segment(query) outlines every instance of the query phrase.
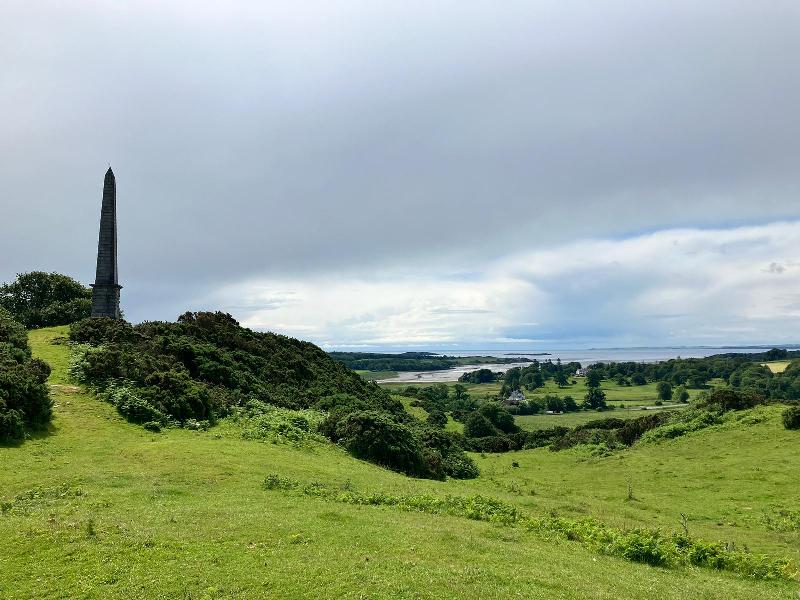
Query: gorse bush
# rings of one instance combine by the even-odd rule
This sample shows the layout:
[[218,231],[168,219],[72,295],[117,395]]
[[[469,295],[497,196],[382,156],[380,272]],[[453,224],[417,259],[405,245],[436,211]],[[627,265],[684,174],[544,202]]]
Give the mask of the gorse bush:
[[0,308],[0,444],[19,440],[24,437],[26,429],[35,430],[45,428],[52,418],[52,402],[45,382],[50,374],[50,366],[38,359],[32,359],[25,329],[21,324],[16,322],[5,309]]
[[782,419],[785,429],[800,429],[800,405],[795,405],[786,409],[782,414]]
[[[413,476],[440,478],[472,472],[461,448],[448,439],[425,434],[430,426],[416,421],[404,409],[402,404],[372,382],[367,382],[313,344],[271,333],[258,333],[242,327],[228,314],[200,312],[183,314],[176,323],[150,322],[134,326],[120,320],[93,317],[70,325],[70,339],[75,343],[70,373],[77,380],[95,387],[100,397],[115,405],[120,413],[132,422],[182,426],[213,425],[219,418],[235,414],[244,427],[242,434],[249,438],[302,444],[312,439],[318,430],[358,457]],[[319,416],[325,411],[329,415],[323,422]]]
[[16,281],[0,286],[0,306],[8,311],[13,318],[28,328],[36,328],[67,324],[89,317],[91,310],[91,289],[65,275],[37,271],[18,275]]

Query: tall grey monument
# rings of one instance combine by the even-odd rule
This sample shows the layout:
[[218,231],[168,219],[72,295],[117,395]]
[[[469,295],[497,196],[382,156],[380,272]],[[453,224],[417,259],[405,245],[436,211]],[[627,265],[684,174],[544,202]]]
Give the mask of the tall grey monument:
[[116,188],[115,176],[110,166],[105,175],[103,190],[99,235],[95,283],[93,284],[91,317],[110,317],[116,319],[120,318],[120,293],[121,287],[118,283],[117,260]]

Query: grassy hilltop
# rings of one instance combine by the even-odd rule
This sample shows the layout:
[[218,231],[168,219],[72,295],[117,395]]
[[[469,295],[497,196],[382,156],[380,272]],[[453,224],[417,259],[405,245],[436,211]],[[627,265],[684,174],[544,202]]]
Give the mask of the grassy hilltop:
[[[243,439],[241,428],[229,418],[205,432],[170,427],[158,435],[124,421],[116,411],[67,379],[68,346],[50,343],[67,332],[65,327],[31,331],[32,352],[52,365],[50,381],[55,407],[51,430],[18,446],[0,447],[0,597],[5,598],[510,598],[791,598],[799,592],[795,582],[753,581],[740,574],[693,567],[657,568],[610,556],[554,533],[501,522],[481,522],[454,514],[428,514],[378,502],[373,505],[347,504],[319,491],[323,486],[349,496],[490,498],[537,518],[553,512],[573,520],[591,516],[614,528],[655,527],[679,533],[685,526],[694,536],[797,561],[800,537],[795,504],[799,489],[796,472],[800,451],[798,433],[781,427],[779,407],[761,407],[723,424],[665,443],[639,446],[598,459],[575,450],[555,453],[542,449],[475,457],[482,472],[478,479],[437,481],[410,478],[356,459],[328,442],[294,445]],[[264,489],[269,475],[322,485],[291,489]]]

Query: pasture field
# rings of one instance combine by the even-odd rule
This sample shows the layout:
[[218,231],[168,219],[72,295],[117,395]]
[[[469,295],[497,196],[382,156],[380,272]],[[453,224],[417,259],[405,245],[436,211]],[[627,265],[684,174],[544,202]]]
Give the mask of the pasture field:
[[611,418],[630,419],[665,410],[679,410],[687,405],[676,405],[664,406],[645,410],[633,408],[599,412],[595,411],[583,411],[566,413],[559,415],[543,414],[515,416],[515,422],[524,430],[539,430],[558,426],[573,427],[598,419]]
[[[625,407],[646,406],[653,406],[658,399],[655,382],[639,386],[621,386],[610,380],[602,380],[601,389],[605,392],[607,403],[617,406],[621,404]],[[576,382],[560,388],[551,380],[545,381],[545,386],[532,392],[524,391],[525,396],[529,398],[539,398],[547,395],[572,396],[579,404],[583,399],[587,391],[585,378],[579,377],[570,380]],[[480,384],[464,384],[472,397],[479,398],[489,398],[499,395],[502,386],[501,382]],[[409,386],[416,387],[423,387],[431,385],[430,383],[423,384],[409,383],[384,383],[380,385],[391,391],[399,391]],[[690,400],[695,398],[703,391],[698,389],[688,389]],[[454,386],[458,382],[448,382],[448,386]]]
[[773,361],[760,364],[768,367],[772,373],[782,373],[791,364],[792,360],[785,360],[781,361]]
[[0,446],[0,597],[4,599],[91,598],[470,598],[644,598],[776,599],[797,597],[798,585],[788,582],[755,581],[736,574],[701,568],[656,568],[597,553],[576,542],[539,532],[452,516],[403,511],[395,507],[342,504],[263,488],[264,477],[273,474],[369,493],[489,496],[507,502],[532,515],[592,516],[616,527],[653,526],[675,531],[686,525],[693,535],[797,559],[800,538],[790,524],[775,525],[780,510],[794,507],[800,491],[796,470],[800,454],[800,436],[781,427],[779,407],[763,408],[750,415],[752,423],[733,422],[662,444],[638,447],[601,458],[577,451],[554,453],[544,449],[475,457],[483,473],[477,480],[439,482],[409,478],[354,459],[331,443],[300,447],[244,440],[235,424],[225,421],[207,431],[169,429],[157,435],[122,420],[114,410],[67,380],[68,346],[50,344],[65,328],[53,328],[30,333],[34,354],[50,362],[55,417],[50,431],[16,446]]

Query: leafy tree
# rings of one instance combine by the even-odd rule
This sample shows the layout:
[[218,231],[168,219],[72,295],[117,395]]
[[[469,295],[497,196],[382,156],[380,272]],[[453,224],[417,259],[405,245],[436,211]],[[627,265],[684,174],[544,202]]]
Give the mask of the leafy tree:
[[671,400],[672,396],[672,387],[670,383],[665,381],[661,381],[657,383],[656,388],[658,399],[662,401],[667,401]]
[[566,374],[562,371],[564,370],[560,370],[555,373],[554,378],[555,383],[560,387],[564,387],[568,385],[568,380]]
[[597,387],[590,387],[587,391],[584,400],[584,408],[598,410],[606,409],[606,397],[604,392]]
[[467,389],[465,385],[459,384],[455,384],[452,389],[452,399],[454,402],[461,403],[468,401],[470,396]]
[[493,382],[497,380],[497,373],[493,372],[490,369],[482,368],[477,370],[464,373],[458,379],[459,382],[476,384],[489,383]]
[[539,388],[544,387],[544,380],[541,372],[537,370],[537,371],[527,374],[523,376],[522,381],[524,386],[528,391],[532,391]]
[[645,377],[642,373],[634,373],[631,377],[631,383],[637,386],[646,385],[647,381]]
[[566,407],[564,402],[559,396],[551,395],[547,395],[545,398],[546,408],[548,411],[557,412],[564,412]]
[[464,424],[464,434],[466,437],[475,438],[493,436],[497,435],[498,431],[489,419],[480,412],[476,411],[469,415]]
[[495,402],[486,402],[479,407],[478,412],[486,417],[496,428],[505,433],[512,433],[518,431],[518,427],[515,425],[513,416],[504,408],[499,404]]
[[689,393],[684,386],[678,386],[674,391],[672,397],[673,401],[677,402],[684,403],[688,402],[689,398]]
[[586,375],[586,386],[589,388],[599,388],[603,377],[603,371],[593,367],[589,369]]
[[764,403],[765,400],[763,396],[751,390],[735,390],[731,388],[720,388],[712,391],[711,393],[700,399],[697,404],[698,407],[721,412],[726,412],[734,410],[744,410]]
[[18,321],[28,328],[35,328],[67,324],[88,317],[91,311],[91,290],[68,276],[60,274],[37,271],[18,275],[15,281],[0,286],[0,307],[5,309]]
[[564,409],[567,412],[574,412],[579,410],[579,408],[573,397],[569,395],[563,397]]

